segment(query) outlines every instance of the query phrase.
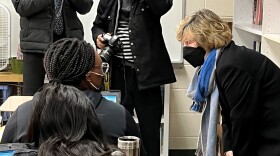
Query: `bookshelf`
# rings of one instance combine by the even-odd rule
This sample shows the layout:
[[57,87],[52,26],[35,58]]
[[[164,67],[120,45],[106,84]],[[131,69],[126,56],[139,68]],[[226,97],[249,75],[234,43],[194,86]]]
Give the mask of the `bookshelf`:
[[280,28],[279,30],[280,24],[280,0],[263,0],[263,16],[262,25],[256,25],[252,24],[253,22],[254,0],[235,0],[234,3],[233,29],[233,40],[239,45],[243,45],[249,48],[253,49],[253,42],[256,41],[261,42],[261,53],[271,59],[275,63],[280,67]]

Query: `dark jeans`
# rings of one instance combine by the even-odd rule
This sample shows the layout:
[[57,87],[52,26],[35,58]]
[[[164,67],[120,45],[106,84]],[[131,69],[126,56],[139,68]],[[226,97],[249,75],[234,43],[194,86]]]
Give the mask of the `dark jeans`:
[[148,156],[160,156],[160,127],[162,112],[162,102],[160,86],[153,88],[142,90],[138,90],[138,84],[136,76],[136,71],[133,67],[127,66],[122,66],[121,61],[113,61],[112,67],[111,80],[111,89],[116,89],[121,90],[121,104],[128,109],[129,112],[133,112],[133,108],[135,108],[136,112],[139,122],[139,124],[142,140]]
[[23,95],[28,96],[33,96],[38,90],[38,89],[42,87],[44,83],[45,73],[45,71],[43,65],[43,60],[44,54],[30,53],[23,53]]

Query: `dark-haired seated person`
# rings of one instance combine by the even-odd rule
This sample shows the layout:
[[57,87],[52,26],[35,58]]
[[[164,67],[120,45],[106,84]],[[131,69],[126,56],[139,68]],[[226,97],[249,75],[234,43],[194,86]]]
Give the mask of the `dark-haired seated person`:
[[[59,81],[61,84],[74,86],[83,91],[92,102],[96,110],[98,118],[99,118],[106,137],[111,144],[117,145],[117,139],[118,137],[127,135],[140,137],[139,129],[130,113],[122,106],[106,99],[102,97],[100,92],[104,76],[108,70],[109,67],[107,63],[103,63],[99,55],[98,54],[89,43],[75,39],[66,38],[57,41],[51,45],[51,46],[47,51],[44,58],[44,66],[50,82],[55,81]],[[41,92],[39,91],[34,96],[32,100],[19,106],[8,121],[5,128],[1,142],[3,143],[22,142],[26,142],[28,125],[34,106],[33,101],[40,96]],[[146,155],[145,149],[141,145],[141,156]]]
[[[35,107],[34,107],[28,130],[28,141],[35,141],[35,146],[39,148],[38,156],[78,156],[78,155],[85,156],[110,156],[112,152],[116,149],[109,145],[105,138],[98,118],[95,112],[94,106],[88,97],[82,92],[73,86],[63,85],[58,82],[54,82],[44,86],[38,98],[33,100]],[[40,138],[36,137],[40,135]]]

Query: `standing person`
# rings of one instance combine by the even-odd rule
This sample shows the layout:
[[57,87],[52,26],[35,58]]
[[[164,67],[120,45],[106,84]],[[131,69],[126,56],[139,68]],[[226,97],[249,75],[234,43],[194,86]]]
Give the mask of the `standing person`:
[[[95,112],[94,106],[88,97],[83,92],[72,86],[63,85],[58,81],[47,84],[44,86],[38,99],[34,100],[34,107],[30,123],[28,134],[30,142],[34,141],[36,147],[39,148],[38,156],[60,156],[58,155],[67,156],[65,155],[74,156],[94,156],[98,155],[103,156],[111,156],[112,149],[105,138],[99,120]],[[37,136],[41,135],[40,140]]]
[[228,25],[220,17],[210,10],[204,9],[196,12],[182,21],[177,30],[177,39],[184,44],[183,51],[184,58],[192,65],[198,68],[188,91],[192,97],[194,101],[192,109],[196,111],[203,111],[201,134],[198,151],[198,155],[215,156],[215,151],[216,127],[218,103],[220,104],[222,111],[223,121],[222,125],[223,129],[224,151],[226,151],[225,155],[230,156],[280,156],[280,88],[280,68],[265,56],[243,46],[237,46],[232,39],[232,34]]
[[65,37],[70,38],[77,38],[81,40],[83,39],[84,33],[82,24],[77,16],[77,12],[81,14],[85,14],[89,12],[93,4],[93,0],[12,0],[12,2],[16,11],[20,16],[20,28],[21,26],[20,35],[20,47],[23,54],[23,95],[34,95],[37,91],[44,83],[45,75],[45,71],[43,65],[43,60],[44,54],[51,44],[57,40]]
[[[108,64],[102,62],[100,57],[90,44],[84,41],[72,38],[65,38],[59,40],[52,44],[45,54],[44,65],[46,72],[50,82],[57,81],[61,83],[61,84],[74,86],[84,92],[91,101],[95,109],[105,135],[110,144],[117,145],[119,136],[135,136],[141,138],[139,130],[131,114],[121,105],[108,100],[101,95],[101,88],[104,76],[108,72],[109,68]],[[33,100],[27,102],[19,106],[17,109],[9,119],[5,127],[2,138],[1,143],[25,142],[27,137],[28,123],[31,117],[33,109],[35,105],[34,101],[40,97],[41,91],[39,91],[33,96]],[[145,156],[145,151],[142,145],[141,148],[141,156]],[[38,139],[36,136],[32,139]]]
[[168,12],[172,6],[173,0],[100,0],[97,11],[97,15],[92,28],[93,39],[98,47],[104,50],[107,40],[103,38],[104,34],[110,34],[118,37],[122,43],[122,48],[112,52],[111,60],[110,89],[114,89],[121,90],[121,104],[127,108],[132,115],[135,108],[139,123],[141,134],[145,148],[149,156],[160,156],[160,125],[163,107],[162,102],[160,86],[166,84],[175,82],[176,80],[170,59],[164,42],[160,20],[161,16]]

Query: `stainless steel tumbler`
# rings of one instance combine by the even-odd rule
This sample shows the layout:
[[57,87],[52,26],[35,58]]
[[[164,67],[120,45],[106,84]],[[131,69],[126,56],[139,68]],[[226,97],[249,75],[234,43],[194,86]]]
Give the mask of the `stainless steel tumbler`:
[[126,156],[140,156],[140,139],[138,137],[132,136],[122,136],[124,137],[119,137],[118,140],[118,148],[119,148],[124,152]]
[[115,151],[111,153],[111,156],[124,156],[126,155],[122,152],[120,151]]

